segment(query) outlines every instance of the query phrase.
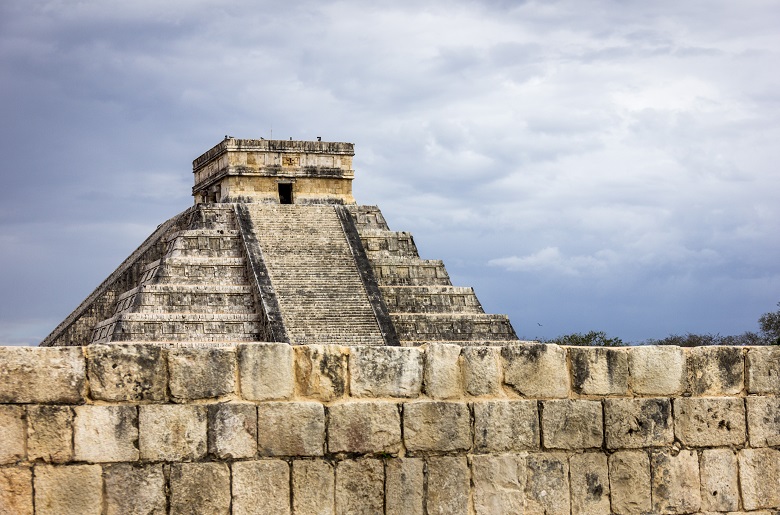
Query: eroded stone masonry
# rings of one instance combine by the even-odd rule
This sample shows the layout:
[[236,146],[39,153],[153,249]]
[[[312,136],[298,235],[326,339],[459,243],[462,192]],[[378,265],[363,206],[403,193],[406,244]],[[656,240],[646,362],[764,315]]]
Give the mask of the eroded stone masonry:
[[346,143],[226,139],[193,162],[195,206],[165,222],[36,348],[0,347],[0,513],[25,514],[422,514],[780,514],[780,348],[570,348],[520,341],[506,316],[485,314],[471,288],[453,286],[441,261],[421,259],[410,233],[391,231],[378,207],[357,205],[351,193],[353,145]]
[[776,513],[780,505],[780,348],[564,348],[552,345],[463,346],[437,343],[409,348],[383,346],[291,345],[284,343],[244,343],[231,346],[196,348],[125,344],[48,348],[0,348],[0,512],[49,514],[213,513],[312,514],[358,513],[397,514],[511,514]]
[[516,334],[506,316],[485,314],[472,289],[452,286],[442,261],[420,259],[411,234],[390,230],[378,207],[356,205],[351,193],[353,144],[318,142],[226,139],[193,162],[195,206],[165,222],[110,276],[86,300],[41,343],[46,346],[139,341],[162,344],[226,344],[245,341],[273,341],[293,344],[320,343],[415,346],[432,340],[472,344],[482,341],[517,341]]

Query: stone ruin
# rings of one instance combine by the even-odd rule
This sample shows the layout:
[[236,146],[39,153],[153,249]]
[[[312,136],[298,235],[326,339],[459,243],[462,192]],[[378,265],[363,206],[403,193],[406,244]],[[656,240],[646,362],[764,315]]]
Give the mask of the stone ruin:
[[566,347],[519,341],[506,316],[485,314],[470,288],[453,287],[442,262],[420,259],[409,233],[391,231],[377,207],[356,205],[351,192],[353,146],[345,143],[226,139],[193,162],[195,206],[164,223],[37,347],[0,347],[0,514],[381,514],[392,515],[475,514],[780,514],[780,347]]
[[517,336],[506,316],[485,314],[472,288],[453,286],[442,261],[420,259],[411,234],[390,230],[378,207],[357,205],[352,195],[354,149],[352,143],[226,139],[193,161],[195,206],[165,222],[59,326],[42,342],[42,346],[82,345],[86,343],[133,342],[182,345],[207,345],[253,341],[267,342],[409,346],[438,341],[465,344],[517,341]]

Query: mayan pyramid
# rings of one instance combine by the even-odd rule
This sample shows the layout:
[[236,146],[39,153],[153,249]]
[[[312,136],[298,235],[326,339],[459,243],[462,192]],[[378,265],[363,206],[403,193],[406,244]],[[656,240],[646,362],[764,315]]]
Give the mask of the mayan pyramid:
[[171,346],[208,346],[250,341],[360,345],[417,346],[431,341],[471,345],[517,341],[516,333],[505,315],[485,314],[472,288],[453,286],[442,261],[420,259],[411,233],[391,231],[378,207],[358,205],[352,195],[354,144],[317,141],[251,140],[228,137],[193,161],[195,205],[162,224],[42,342],[41,346],[69,346],[93,343],[146,343]]

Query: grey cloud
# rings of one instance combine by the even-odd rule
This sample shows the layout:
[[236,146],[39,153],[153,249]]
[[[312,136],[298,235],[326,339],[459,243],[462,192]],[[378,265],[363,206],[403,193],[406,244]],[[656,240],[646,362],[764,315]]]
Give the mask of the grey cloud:
[[[361,203],[379,203],[393,228],[413,231],[425,257],[445,259],[456,284],[474,284],[483,304],[493,312],[509,312],[520,334],[551,337],[567,331],[602,329],[626,338],[661,337],[672,331],[742,332],[777,302],[780,244],[776,243],[778,134],[777,10],[760,2],[685,4],[670,0],[650,3],[600,2],[297,2],[293,3],[192,1],[152,2],[4,2],[0,8],[0,140],[3,186],[0,190],[0,287],[20,294],[0,299],[0,343],[32,342],[67,313],[160,222],[190,205],[191,160],[228,134],[353,141],[357,144],[355,194]],[[42,303],[39,292],[51,292]]]

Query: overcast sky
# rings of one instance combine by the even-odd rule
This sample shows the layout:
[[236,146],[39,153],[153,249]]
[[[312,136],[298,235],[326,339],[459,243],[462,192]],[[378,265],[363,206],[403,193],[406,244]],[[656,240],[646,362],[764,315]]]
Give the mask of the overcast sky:
[[780,302],[780,4],[773,1],[504,1],[270,2],[190,0],[78,1],[3,0],[0,4],[0,169],[0,344],[37,344],[161,223],[191,205],[191,161],[229,134],[239,138],[316,139],[356,143],[354,194],[360,204],[379,204],[392,229],[412,231],[423,258],[444,259],[454,284],[473,286],[487,312],[508,313],[519,336],[541,339],[578,331],[601,330],[630,341],[688,332],[734,334],[757,329],[756,319]]

